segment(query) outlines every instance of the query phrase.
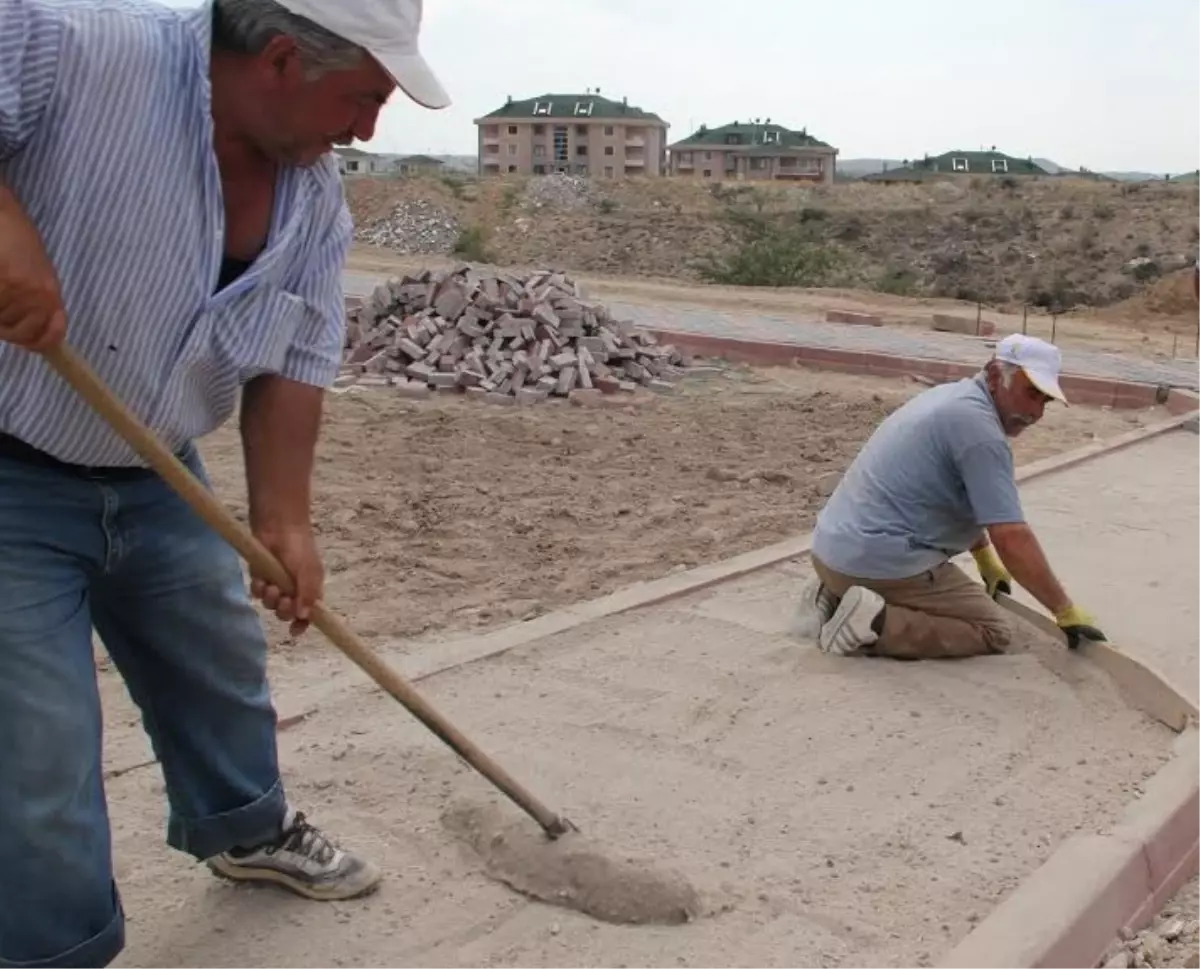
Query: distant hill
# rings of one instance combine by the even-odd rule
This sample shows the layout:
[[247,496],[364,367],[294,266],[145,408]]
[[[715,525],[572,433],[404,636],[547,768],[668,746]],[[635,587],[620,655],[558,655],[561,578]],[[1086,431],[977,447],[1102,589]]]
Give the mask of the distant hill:
[[901,166],[902,161],[898,159],[864,158],[856,158],[854,159],[838,159],[836,165],[837,174],[847,178],[860,178],[865,175],[877,173],[889,169]]

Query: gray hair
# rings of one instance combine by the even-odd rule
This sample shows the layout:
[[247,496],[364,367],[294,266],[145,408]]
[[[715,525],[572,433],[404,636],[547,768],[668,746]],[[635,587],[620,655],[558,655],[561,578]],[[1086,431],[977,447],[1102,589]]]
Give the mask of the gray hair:
[[307,75],[311,80],[330,70],[352,69],[360,65],[365,52],[362,48],[327,30],[307,18],[292,13],[273,0],[214,0],[212,38],[213,47],[232,53],[253,56],[262,52],[270,41],[281,34],[291,37],[296,43],[307,69]]
[[987,369],[993,370],[998,376],[1002,385],[1006,388],[1011,387],[1013,379],[1018,370],[1020,369],[1018,365],[1005,361],[994,358],[987,363]]

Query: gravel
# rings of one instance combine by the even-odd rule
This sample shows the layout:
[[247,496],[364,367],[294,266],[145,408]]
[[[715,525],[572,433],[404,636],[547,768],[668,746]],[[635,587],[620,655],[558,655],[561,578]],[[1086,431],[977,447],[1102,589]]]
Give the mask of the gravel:
[[388,248],[401,253],[449,253],[457,243],[461,229],[454,214],[435,204],[421,198],[399,202],[388,216],[366,221],[356,229],[356,238],[359,242]]
[[525,193],[525,204],[532,209],[549,208],[559,210],[583,209],[591,204],[592,188],[588,178],[581,176],[575,176],[559,173],[554,173],[529,180]]
[[1149,967],[1178,967],[1184,969],[1200,966],[1200,920],[1197,877],[1193,877],[1165,906],[1152,923],[1140,932],[1114,946],[1102,964],[1105,968],[1127,969]]

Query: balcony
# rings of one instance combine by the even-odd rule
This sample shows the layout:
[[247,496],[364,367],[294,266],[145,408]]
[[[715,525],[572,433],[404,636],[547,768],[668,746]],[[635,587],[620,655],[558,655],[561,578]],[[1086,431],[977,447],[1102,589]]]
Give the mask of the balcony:
[[644,148],[646,145],[646,140],[643,136],[637,135],[632,136],[627,136],[624,143],[625,143],[626,148]]

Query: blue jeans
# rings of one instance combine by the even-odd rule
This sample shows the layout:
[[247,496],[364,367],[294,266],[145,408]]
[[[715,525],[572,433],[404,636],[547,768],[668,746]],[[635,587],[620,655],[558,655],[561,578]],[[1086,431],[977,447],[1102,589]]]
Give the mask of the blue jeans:
[[[256,845],[278,833],[285,809],[276,752],[276,717],[266,680],[266,642],[235,552],[156,476],[127,480],[103,480],[0,456],[0,966],[105,966],[124,948],[124,920],[111,862],[111,842],[101,765],[101,711],[91,639],[94,625],[138,706],[163,773],[170,809],[166,837],[168,844],[201,860],[237,845]],[[184,457],[195,474],[205,475],[192,448]]]

